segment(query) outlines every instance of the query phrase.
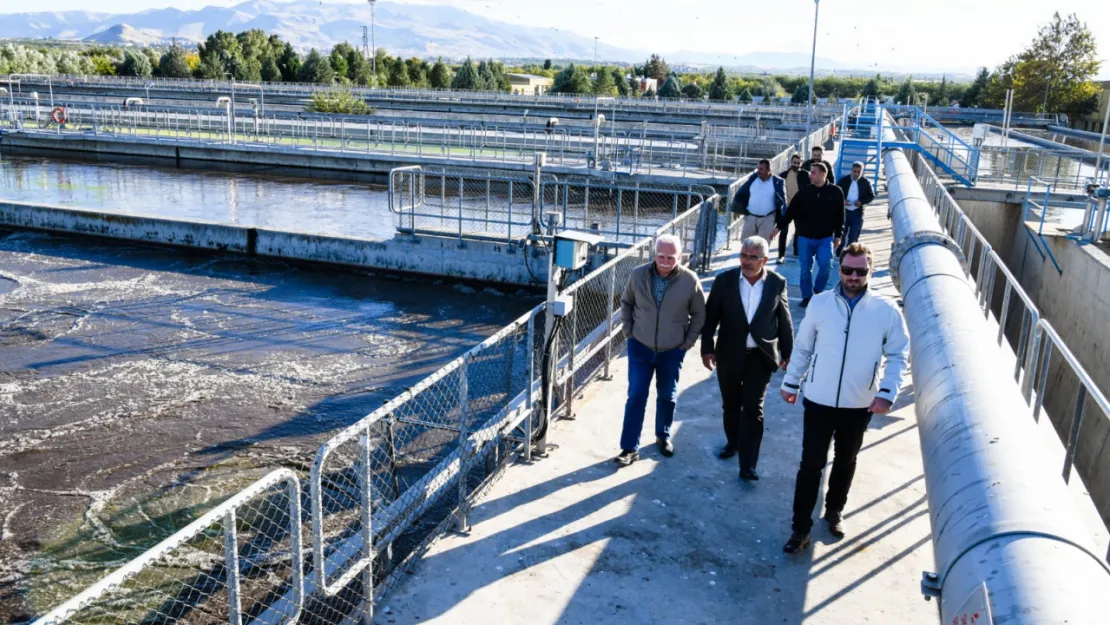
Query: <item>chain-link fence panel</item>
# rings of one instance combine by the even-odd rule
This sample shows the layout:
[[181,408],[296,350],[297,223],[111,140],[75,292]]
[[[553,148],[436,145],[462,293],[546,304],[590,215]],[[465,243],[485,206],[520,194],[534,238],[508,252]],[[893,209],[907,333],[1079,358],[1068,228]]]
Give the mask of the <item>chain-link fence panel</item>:
[[291,471],[283,469],[272,472],[133,561],[37,621],[43,625],[65,623],[96,625],[111,623],[151,623],[203,625],[221,623],[239,624],[256,620],[265,613],[271,623],[296,623],[304,604],[301,494],[299,478]]

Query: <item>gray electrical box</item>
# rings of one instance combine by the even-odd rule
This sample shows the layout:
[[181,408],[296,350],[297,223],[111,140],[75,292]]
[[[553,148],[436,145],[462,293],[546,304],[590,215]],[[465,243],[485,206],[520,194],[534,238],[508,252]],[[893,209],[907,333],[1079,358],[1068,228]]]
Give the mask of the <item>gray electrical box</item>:
[[573,270],[579,269],[587,264],[591,247],[597,245],[603,241],[603,237],[596,234],[567,230],[555,234],[555,265],[564,269]]

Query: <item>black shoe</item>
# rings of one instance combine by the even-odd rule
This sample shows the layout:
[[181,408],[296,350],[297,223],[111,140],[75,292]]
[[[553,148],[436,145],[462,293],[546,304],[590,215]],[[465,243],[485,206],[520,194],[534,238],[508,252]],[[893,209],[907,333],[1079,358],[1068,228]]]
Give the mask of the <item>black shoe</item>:
[[839,514],[826,513],[824,519],[828,527],[829,532],[836,538],[841,539],[845,537],[845,533],[842,520]]
[[807,308],[810,302],[811,298],[803,298],[800,304],[801,309],[802,308]]
[[753,468],[741,468],[739,475],[741,480],[748,481],[757,481],[761,478],[759,476]]
[[729,459],[737,454],[737,450],[729,444],[726,444],[718,453],[718,457],[721,459]]
[[613,460],[617,463],[623,466],[628,466],[639,459],[638,451],[631,451],[624,450]]
[[665,457],[672,457],[674,454],[674,447],[672,442],[668,439],[657,437],[657,445],[661,454]]
[[789,554],[797,554],[808,548],[811,542],[809,532],[802,533],[795,530],[783,547],[783,552]]

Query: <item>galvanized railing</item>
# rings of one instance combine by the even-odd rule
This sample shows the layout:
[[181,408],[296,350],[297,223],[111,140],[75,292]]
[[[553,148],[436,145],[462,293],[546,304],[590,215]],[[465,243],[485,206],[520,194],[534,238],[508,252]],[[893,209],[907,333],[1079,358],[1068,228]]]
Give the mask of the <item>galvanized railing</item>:
[[1011,185],[1016,189],[1026,186],[1032,177],[1051,184],[1054,188],[1072,191],[1080,191],[1086,188],[1094,176],[1094,168],[1075,158],[1075,154],[1062,150],[1053,150],[1045,148],[1007,147],[985,145],[980,147],[976,181],[996,184]]
[[[335,87],[328,84],[288,82],[246,82],[219,80],[126,77],[120,76],[36,75],[19,78],[16,89],[22,90],[24,85],[95,86],[136,90],[145,92],[150,89],[190,92],[229,92],[234,84],[235,88],[261,87],[263,94],[303,96]],[[518,104],[534,106],[555,105],[570,108],[593,109],[596,97],[590,95],[546,93],[540,95],[485,91],[469,91],[445,89],[379,88],[351,87],[352,92],[365,99],[390,99],[400,101],[435,101]],[[617,111],[654,111],[668,113],[716,114],[723,116],[735,116],[737,103],[687,99],[631,98],[614,98]],[[783,120],[805,121],[805,108],[798,106],[785,106],[745,105],[744,109],[751,114],[759,114],[769,119],[777,115]],[[840,106],[817,105],[816,110],[819,120],[836,114]],[[0,77],[0,82],[8,82],[7,77]]]
[[[919,155],[914,162],[915,172],[944,229],[962,251],[969,282],[974,288],[985,316],[998,324],[997,343],[1015,356],[1013,376],[1037,420],[1046,404],[1066,452],[1061,474],[1067,482],[1076,466],[1106,524],[1110,529],[1110,496],[1098,481],[1110,467],[1110,460],[1102,451],[1107,429],[1110,425],[1110,402],[1049,322],[1043,318],[1032,300],[987,240],[958,205],[930,165]],[[1054,363],[1053,355],[1058,355],[1060,361]],[[1050,377],[1055,381],[1052,386],[1047,385]]]
[[[572,414],[575,394],[600,375],[607,375],[611,359],[621,343],[620,294],[633,268],[650,260],[653,239],[665,233],[680,236],[694,266],[702,266],[720,245],[714,223],[720,198],[714,194],[581,278],[562,292],[576,301],[571,312],[548,329],[544,304],[537,307],[369,415],[332,436],[319,450],[308,476],[308,510],[299,509],[303,493],[296,473],[281,469],[232,498],[43,617],[36,624],[131,622],[323,623],[368,622],[381,595],[399,581],[432,541],[452,526],[467,527],[469,506],[498,478],[513,457],[531,458],[534,440],[542,439],[551,418]],[[303,527],[311,527],[311,546],[302,545]]]
[[258,148],[437,157],[481,163],[500,162],[529,162],[536,151],[547,152],[554,164],[589,165],[634,173],[652,173],[658,168],[682,173],[717,172],[736,175],[752,167],[757,159],[737,154],[737,142],[729,137],[710,135],[697,140],[653,139],[631,133],[611,131],[597,136],[580,128],[547,131],[531,128],[508,130],[477,124],[459,124],[452,128],[439,124],[430,127],[400,120],[340,116],[301,118],[271,115],[244,116],[211,109],[196,109],[189,113],[120,107],[67,107],[65,123],[52,122],[49,109],[19,103],[0,105],[3,112],[3,128],[11,132],[109,136],[125,136],[134,140],[236,144]]

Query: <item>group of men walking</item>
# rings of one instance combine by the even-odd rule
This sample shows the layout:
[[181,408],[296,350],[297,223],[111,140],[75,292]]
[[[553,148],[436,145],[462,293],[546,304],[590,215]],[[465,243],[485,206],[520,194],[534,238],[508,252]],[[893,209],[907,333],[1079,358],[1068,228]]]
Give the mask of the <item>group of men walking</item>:
[[[796,154],[789,169],[776,177],[765,159],[737,195],[735,206],[745,215],[739,266],[719,274],[706,298],[697,275],[681,264],[681,240],[665,235],[656,241],[654,261],[634,270],[621,298],[621,315],[628,344],[629,384],[618,462],[625,466],[639,459],[639,439],[652,377],[657,391],[655,430],[659,453],[668,458],[676,452],[670,435],[676,407],[677,385],[685,354],[699,341],[703,366],[717,373],[722,402],[724,445],[718,454],[723,460],[738,456],[741,481],[756,482],[764,425],[764,399],[774,373],[785,370],[780,390],[782,398],[792,405],[803,396],[804,416],[801,462],[796,478],[791,535],[783,551],[795,554],[807,548],[823,470],[831,442],[835,452],[823,516],[832,535],[844,537],[843,514],[865,432],[872,416],[889,412],[900,390],[907,367],[908,339],[901,312],[893,302],[868,290],[874,264],[871,249],[858,242],[864,207],[875,197],[859,163],[836,186],[826,182],[830,168],[817,147],[805,165]],[[784,277],[768,268],[771,241],[778,235],[778,262],[784,259],[790,223],[794,223],[796,252],[802,261],[801,281],[802,307],[809,307],[795,333]],[[839,283],[831,290],[825,289],[834,248],[839,259]],[[818,258],[817,283],[812,283],[813,256]]]
[[[732,212],[744,215],[741,238],[757,235],[769,241],[778,238],[778,264],[785,261],[789,227],[792,222],[795,230],[794,253],[801,261],[802,308],[806,307],[814,294],[824,291],[829,281],[831,263],[834,253],[838,256],[846,246],[858,241],[862,230],[864,207],[875,199],[872,183],[863,175],[863,163],[853,163],[850,174],[842,177],[835,185],[828,182],[834,168],[824,159],[823,147],[814,146],[809,160],[803,163],[799,154],[792,155],[790,168],[776,176],[772,174],[770,161],[763,159],[759,163],[755,174],[739,188],[733,201]],[[817,265],[816,282],[812,274],[815,256]]]

